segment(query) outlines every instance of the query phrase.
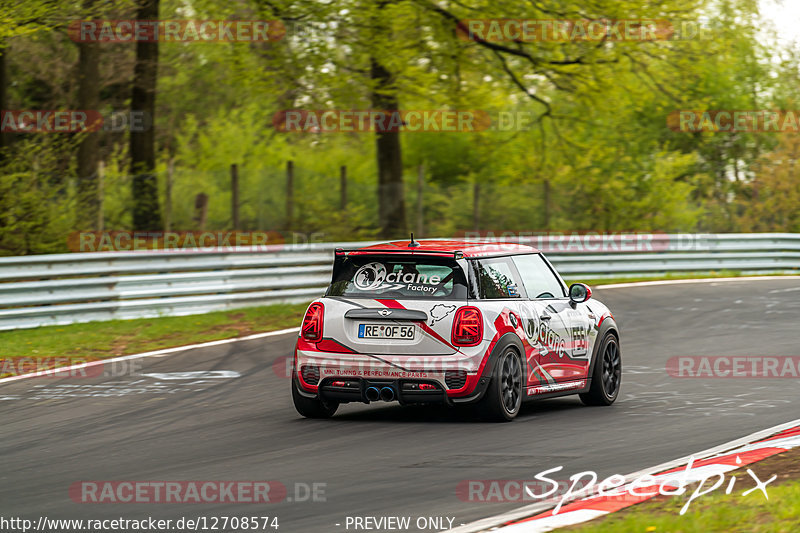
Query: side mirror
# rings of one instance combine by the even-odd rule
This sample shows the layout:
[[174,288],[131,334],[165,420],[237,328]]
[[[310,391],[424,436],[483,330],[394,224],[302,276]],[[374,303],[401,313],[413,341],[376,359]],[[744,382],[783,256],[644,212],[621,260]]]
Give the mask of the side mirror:
[[570,286],[569,291],[569,295],[571,303],[582,303],[586,301],[591,298],[592,293],[590,287],[584,284],[580,283],[575,283]]

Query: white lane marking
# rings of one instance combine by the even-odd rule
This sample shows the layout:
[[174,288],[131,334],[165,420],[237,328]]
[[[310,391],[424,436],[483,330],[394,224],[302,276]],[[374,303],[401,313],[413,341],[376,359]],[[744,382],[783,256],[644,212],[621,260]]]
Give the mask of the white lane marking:
[[[98,360],[65,367],[59,367],[57,371],[67,373],[71,371],[94,366],[140,358],[155,357],[160,357],[184,351],[221,345],[226,344],[294,333],[299,332],[300,328],[297,327],[280,330],[255,334],[243,337],[239,337],[176,347],[130,355]],[[11,382],[23,379],[53,374],[53,370],[45,370],[37,372],[18,375],[0,379],[0,385]]]
[[[654,475],[687,464],[689,460],[693,458],[695,462],[724,452],[739,451],[759,440],[772,436],[782,431],[800,425],[800,418],[792,421],[759,431],[744,437],[727,442],[714,447],[629,474],[624,477],[627,483],[646,475]],[[504,513],[486,518],[449,530],[452,533],[477,533],[492,529],[497,529],[501,524],[529,517],[555,507],[557,502],[538,502]],[[570,501],[574,501],[590,495],[592,487],[590,486],[576,491]]]
[[502,528],[503,533],[526,533],[547,532],[559,528],[577,524],[592,520],[601,516],[608,514],[606,511],[601,511],[586,509],[582,509],[559,515],[552,516],[537,520],[534,524],[525,522],[511,525]]
[[237,378],[241,376],[240,372],[224,370],[225,371],[193,371],[183,372],[161,373],[147,373],[141,375],[161,380],[178,380],[201,379],[220,379]]
[[800,276],[789,275],[785,276],[751,276],[720,278],[707,278],[679,280],[663,280],[621,283],[602,285],[596,285],[591,289],[608,289],[640,287],[679,284],[728,282],[733,281],[752,281],[773,280],[796,279],[800,279]]
[[769,291],[770,294],[789,292],[800,291],[800,287],[791,287],[793,288],[781,289],[774,289]]

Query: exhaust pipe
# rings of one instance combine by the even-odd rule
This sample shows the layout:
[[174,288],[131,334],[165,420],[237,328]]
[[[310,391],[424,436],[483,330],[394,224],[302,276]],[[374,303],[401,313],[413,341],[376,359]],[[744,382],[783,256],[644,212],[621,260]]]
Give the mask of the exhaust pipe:
[[390,387],[383,387],[380,391],[380,399],[384,401],[390,401],[394,400],[395,396],[394,390]]
[[367,400],[371,402],[380,400],[381,394],[377,388],[373,386],[371,386],[366,389],[365,393]]

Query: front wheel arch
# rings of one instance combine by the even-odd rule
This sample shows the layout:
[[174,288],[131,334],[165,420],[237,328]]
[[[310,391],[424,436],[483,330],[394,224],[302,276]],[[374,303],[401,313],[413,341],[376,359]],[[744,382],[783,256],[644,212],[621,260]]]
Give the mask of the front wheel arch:
[[[607,406],[613,404],[619,396],[622,382],[622,353],[618,333],[614,331],[607,331],[603,336],[598,344],[597,352],[591,373],[588,378],[588,388],[580,394],[580,399],[585,405],[600,406]],[[613,391],[606,390],[613,385]]]
[[621,349],[621,341],[617,325],[613,318],[609,317],[602,322],[596,337],[597,340],[593,349],[587,374],[587,385],[585,391],[589,390],[594,373],[596,363],[598,359],[599,352],[605,339],[606,335],[611,334],[615,336],[617,341]]

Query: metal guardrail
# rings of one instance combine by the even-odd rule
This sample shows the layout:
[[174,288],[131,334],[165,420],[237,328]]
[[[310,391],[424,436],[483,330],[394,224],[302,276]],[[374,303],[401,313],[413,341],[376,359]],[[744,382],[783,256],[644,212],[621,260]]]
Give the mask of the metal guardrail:
[[[234,248],[223,250],[101,252],[12,257],[0,258],[0,330],[103,320],[185,315],[282,302],[308,301],[322,294],[329,283],[333,252],[336,247],[355,248],[371,243],[352,242]],[[552,235],[495,236],[488,239],[531,244],[543,250],[564,277],[575,279],[649,275],[672,272],[705,272],[732,270],[747,273],[800,273],[800,234],[768,234]]]

